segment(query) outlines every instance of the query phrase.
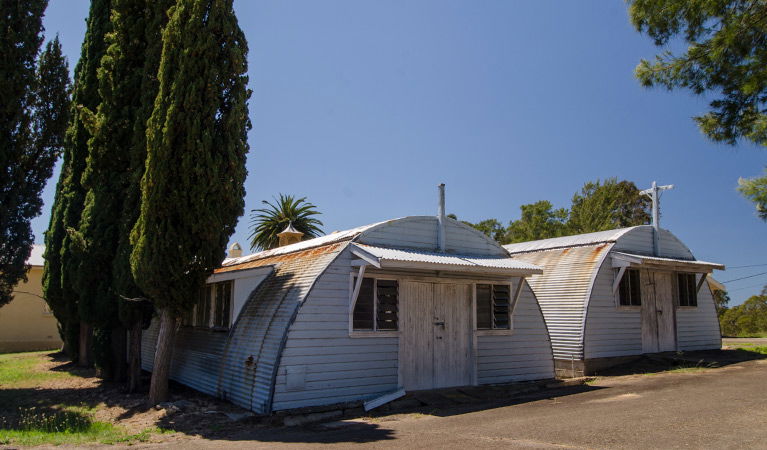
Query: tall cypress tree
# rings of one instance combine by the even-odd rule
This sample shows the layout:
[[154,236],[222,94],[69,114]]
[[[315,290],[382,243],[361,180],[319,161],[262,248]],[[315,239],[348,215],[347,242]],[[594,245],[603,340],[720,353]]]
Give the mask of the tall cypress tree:
[[48,43],[38,62],[38,54],[43,38],[42,16],[47,6],[47,0],[28,1],[4,0],[0,3],[0,83],[3,99],[0,105],[0,196],[0,307],[12,300],[14,286],[27,276],[26,260],[29,256],[34,239],[30,221],[40,214],[43,206],[40,194],[52,172],[55,163],[61,151],[64,132],[66,127],[69,89],[68,69],[58,38]]
[[152,300],[160,314],[160,326],[149,398],[151,404],[167,399],[167,382],[178,318],[193,305],[196,294],[208,276],[224,257],[226,244],[244,208],[245,157],[248,149],[247,131],[250,126],[247,109],[247,45],[232,8],[232,0],[179,0],[172,10],[169,22],[163,33],[163,50],[158,77],[160,85],[153,112],[147,126],[147,152],[146,171],[141,183],[142,193],[140,215],[131,237],[134,248],[131,257],[131,266],[136,282]]
[[[90,8],[85,38],[82,47],[81,56],[75,69],[75,79],[70,120],[66,135],[63,166],[58,185],[50,223],[46,238],[46,274],[44,280],[44,290],[46,297],[59,297],[54,302],[64,306],[60,310],[84,313],[79,304],[80,268],[87,245],[77,231],[81,221],[86,192],[82,185],[82,176],[85,171],[88,152],[88,141],[91,137],[88,127],[100,102],[97,73],[105,48],[104,36],[109,31],[110,0],[93,0]],[[74,323],[79,323],[80,336],[78,353],[80,365],[88,365],[91,361],[90,351],[91,329],[89,324],[73,317],[64,325],[67,336],[73,332]]]
[[[112,0],[111,31],[106,36],[107,49],[98,71],[100,102],[92,128],[93,136],[90,140],[87,166],[82,179],[83,185],[88,189],[79,232],[86,245],[79,272],[81,318],[95,326],[94,361],[106,378],[122,379],[125,373],[125,331],[119,316],[120,304],[128,326],[141,321],[146,309],[138,306],[138,310],[122,300],[120,295],[128,294],[133,295],[136,290],[132,278],[118,277],[121,282],[119,288],[115,284],[112,270],[116,255],[126,257],[119,251],[120,243],[128,241],[129,228],[123,222],[135,223],[136,196],[145,158],[145,124],[148,117],[144,103],[150,99],[141,94],[146,72],[155,80],[162,45],[146,40],[158,38],[163,17],[167,17],[168,1],[152,2],[145,0]],[[134,219],[123,217],[128,196]],[[140,151],[136,151],[135,141],[139,141]],[[152,61],[147,64],[149,54]]]
[[[141,376],[141,341],[142,329],[151,317],[153,309],[151,303],[141,300],[145,296],[135,283],[130,266],[130,256],[132,249],[130,242],[130,233],[138,218],[141,198],[140,182],[144,172],[146,157],[146,124],[151,115],[159,87],[157,76],[162,50],[162,31],[168,20],[168,10],[176,0],[116,0],[114,4],[113,21],[114,32],[110,40],[109,55],[114,59],[115,73],[120,66],[125,77],[138,77],[138,97],[139,103],[133,113],[133,122],[130,136],[126,137],[129,146],[126,150],[129,156],[128,169],[119,224],[119,238],[112,269],[113,288],[119,297],[119,315],[122,322],[129,330],[129,390],[134,391],[139,387]],[[133,21],[132,17],[141,17]]]

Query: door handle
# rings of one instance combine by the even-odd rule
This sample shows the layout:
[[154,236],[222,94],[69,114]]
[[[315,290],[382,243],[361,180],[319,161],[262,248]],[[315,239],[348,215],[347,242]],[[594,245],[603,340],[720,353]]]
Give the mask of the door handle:
[[434,322],[435,327],[436,326],[440,326],[444,328],[445,328],[445,322],[443,321],[436,321],[438,322]]
[[657,313],[662,315],[663,314],[663,310],[656,310]]

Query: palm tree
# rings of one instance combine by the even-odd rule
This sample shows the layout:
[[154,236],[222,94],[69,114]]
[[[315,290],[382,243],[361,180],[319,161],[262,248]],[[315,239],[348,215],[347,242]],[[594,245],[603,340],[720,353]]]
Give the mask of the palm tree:
[[306,201],[306,197],[296,199],[291,195],[279,194],[279,199],[274,198],[275,204],[265,200],[261,202],[268,206],[261,209],[255,209],[251,211],[251,229],[250,242],[251,250],[261,249],[263,250],[278,247],[278,238],[277,234],[284,230],[291,223],[294,228],[304,234],[303,238],[308,239],[320,236],[324,232],[318,227],[324,225],[321,221],[311,216],[322,214],[316,210],[316,206]]

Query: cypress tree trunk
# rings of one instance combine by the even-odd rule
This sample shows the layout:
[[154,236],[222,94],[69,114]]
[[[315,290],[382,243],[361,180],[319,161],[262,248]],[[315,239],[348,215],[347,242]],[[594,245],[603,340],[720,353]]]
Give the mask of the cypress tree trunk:
[[127,330],[121,326],[117,326],[112,329],[111,343],[112,349],[112,355],[111,359],[113,363],[112,381],[122,382],[126,380],[127,374]]
[[130,328],[130,335],[129,340],[130,344],[129,351],[129,356],[128,390],[132,394],[141,388],[141,347],[142,325],[141,321],[135,321]]
[[82,367],[90,367],[92,363],[92,352],[93,328],[88,324],[82,321],[80,322],[79,347],[79,353],[78,351],[79,358],[78,365]]
[[173,349],[178,322],[177,318],[170,308],[164,308],[160,310],[160,324],[154,361],[151,383],[149,393],[149,405],[152,406],[168,400],[168,382]]

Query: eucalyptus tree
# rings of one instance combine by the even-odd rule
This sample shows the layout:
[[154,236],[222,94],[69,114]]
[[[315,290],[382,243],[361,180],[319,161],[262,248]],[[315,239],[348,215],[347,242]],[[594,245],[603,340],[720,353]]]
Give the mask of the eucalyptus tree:
[[577,234],[594,232],[639,225],[648,224],[651,218],[649,211],[652,202],[648,197],[640,195],[640,191],[633,182],[625,180],[619,181],[614,177],[602,181],[598,180],[585,183],[580,192],[576,192],[572,199],[567,225],[569,234]]
[[159,330],[148,402],[154,404],[167,398],[168,378],[176,329],[182,313],[192,307],[197,293],[210,273],[224,258],[226,245],[244,208],[245,157],[248,150],[247,131],[250,126],[247,108],[247,45],[232,8],[232,0],[179,0],[169,12],[169,21],[162,34],[163,46],[158,75],[159,89],[147,127],[147,150],[146,169],[141,182],[140,214],[131,235],[131,268],[136,283],[153,302],[159,314]]
[[740,192],[755,204],[757,216],[767,222],[767,169],[765,169],[764,175],[760,177],[756,177],[749,179],[740,179],[738,188]]

